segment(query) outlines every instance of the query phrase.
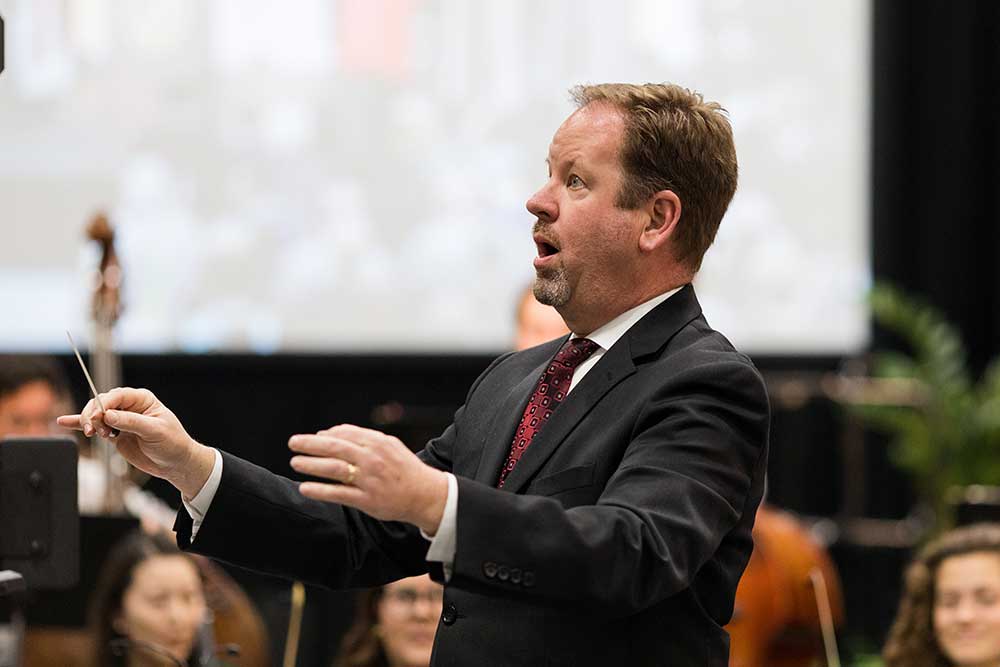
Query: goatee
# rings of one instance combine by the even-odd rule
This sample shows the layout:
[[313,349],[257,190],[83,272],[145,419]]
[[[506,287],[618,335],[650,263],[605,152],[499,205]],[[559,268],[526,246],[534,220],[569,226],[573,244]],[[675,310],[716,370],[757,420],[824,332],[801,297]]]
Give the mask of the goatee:
[[557,307],[565,305],[571,297],[571,290],[563,269],[551,269],[537,275],[533,287],[533,293],[537,301],[542,304]]

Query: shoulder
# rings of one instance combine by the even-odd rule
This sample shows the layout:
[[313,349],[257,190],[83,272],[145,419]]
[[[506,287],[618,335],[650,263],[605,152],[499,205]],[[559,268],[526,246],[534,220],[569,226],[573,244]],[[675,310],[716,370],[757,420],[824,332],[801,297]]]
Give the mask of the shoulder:
[[508,352],[496,358],[480,377],[478,381],[491,380],[509,380],[523,377],[537,369],[543,364],[552,359],[566,338],[562,337],[525,350]]
[[759,372],[749,356],[737,350],[725,335],[710,326],[703,315],[699,315],[681,328],[664,349],[661,359],[696,366],[710,364],[733,364],[744,367],[754,374],[759,376]]
[[741,352],[721,333],[711,327],[700,313],[679,328],[657,352],[637,362],[637,371],[650,385],[649,390],[657,397],[693,395],[711,395],[720,400],[736,402],[764,414],[770,413],[764,379],[749,356]]

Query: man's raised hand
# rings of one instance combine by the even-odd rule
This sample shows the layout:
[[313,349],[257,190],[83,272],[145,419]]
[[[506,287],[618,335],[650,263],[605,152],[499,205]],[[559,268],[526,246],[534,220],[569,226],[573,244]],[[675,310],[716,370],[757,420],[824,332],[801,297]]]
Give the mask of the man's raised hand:
[[425,464],[398,439],[381,432],[352,425],[339,425],[312,435],[294,435],[289,441],[289,447],[299,455],[291,458],[291,467],[298,472],[335,481],[340,483],[305,482],[300,485],[300,493],[311,498],[350,506],[378,519],[404,521],[418,526],[428,534],[434,535],[439,527],[448,493],[448,481],[445,473]]
[[179,489],[187,500],[195,496],[210,475],[215,459],[215,452],[191,438],[174,414],[147,389],[117,388],[99,395],[106,412],[102,412],[96,400],[91,399],[79,414],[59,417],[57,421],[62,426],[82,431],[88,437],[96,433],[109,437],[112,426],[121,432],[113,441],[121,455],[135,467],[153,476],[165,479]]

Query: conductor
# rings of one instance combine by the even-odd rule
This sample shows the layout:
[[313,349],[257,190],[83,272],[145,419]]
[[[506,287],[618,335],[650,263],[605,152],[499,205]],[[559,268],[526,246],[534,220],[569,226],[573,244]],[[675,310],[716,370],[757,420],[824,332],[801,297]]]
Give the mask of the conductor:
[[240,565],[337,588],[369,587],[428,571],[446,586],[432,665],[670,665],[722,667],[728,663],[728,637],[723,627],[732,615],[736,587],[752,550],[752,522],[762,495],[770,413],[762,379],[752,363],[707,323],[691,284],[737,187],[737,162],[730,124],[720,106],[674,84],[601,84],[574,88],[575,110],[555,133],[547,155],[548,179],[526,204],[534,220],[536,298],[558,310],[572,334],[495,360],[476,380],[450,426],[415,455],[393,436],[347,424],[289,438],[293,469],[329,481],[294,483],[191,438],[173,413],[148,390],[119,388],[102,395],[105,413],[91,400],[79,415],[61,417],[59,423],[89,433],[120,429],[117,447],[138,468],[173,483],[186,503],[175,525],[181,547]]

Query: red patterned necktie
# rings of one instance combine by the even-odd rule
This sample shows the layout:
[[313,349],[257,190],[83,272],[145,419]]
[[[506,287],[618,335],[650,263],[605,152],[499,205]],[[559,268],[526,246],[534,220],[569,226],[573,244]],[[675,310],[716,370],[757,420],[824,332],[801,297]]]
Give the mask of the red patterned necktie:
[[575,369],[593,354],[599,347],[597,343],[585,338],[573,338],[564,344],[542,374],[529,400],[514,436],[510,451],[500,475],[496,488],[502,488],[507,477],[532,441],[565,397],[569,389]]

